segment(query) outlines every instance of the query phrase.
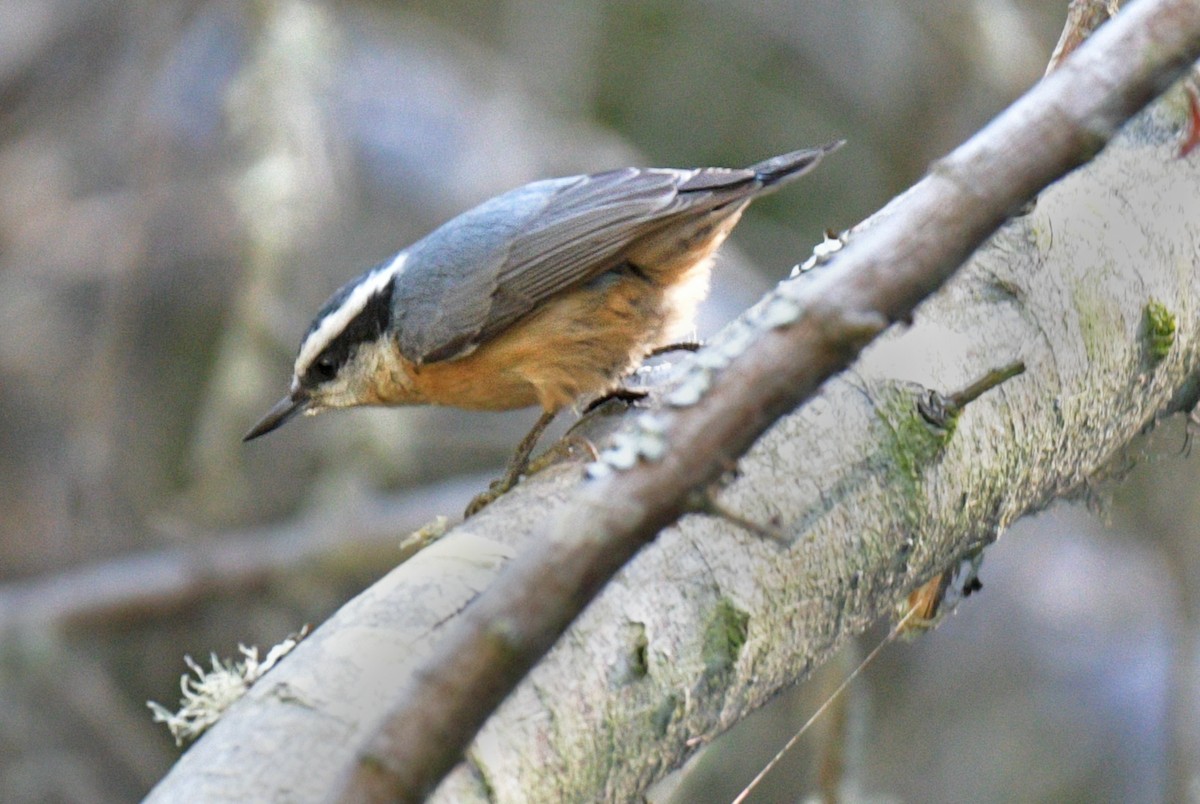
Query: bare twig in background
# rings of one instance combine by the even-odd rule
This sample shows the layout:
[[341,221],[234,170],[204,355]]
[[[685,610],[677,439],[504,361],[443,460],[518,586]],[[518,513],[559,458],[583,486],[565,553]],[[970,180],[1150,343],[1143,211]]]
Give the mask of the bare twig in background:
[[336,559],[339,563],[375,561],[382,567],[391,567],[407,558],[400,537],[426,523],[438,511],[457,511],[491,475],[477,475],[458,478],[391,498],[364,498],[357,504],[340,507],[336,515],[317,510],[292,523],[218,534],[188,533],[187,545],[115,558],[32,580],[0,584],[0,639],[13,632],[101,624],[131,617],[153,617],[195,602],[203,596],[219,592],[228,594],[307,565]]
[[[201,792],[208,798],[241,795],[240,767],[264,784],[264,767],[290,790],[302,782],[315,797],[327,796],[336,766],[377,726],[381,701],[394,693],[394,675],[419,660],[424,668],[391,704],[384,740],[365,751],[386,792],[416,795],[453,762],[475,726],[623,560],[682,509],[682,494],[714,480],[761,431],[846,358],[838,332],[856,342],[880,320],[900,317],[1027,196],[1101,146],[1117,125],[1195,58],[1200,41],[1200,11],[1194,4],[1144,1],[1097,35],[1017,106],[948,160],[887,211],[891,214],[855,239],[831,272],[801,287],[802,319],[791,328],[771,330],[719,377],[703,404],[676,414],[666,430],[667,440],[684,452],[592,484],[548,535],[544,517],[570,480],[562,471],[519,490],[386,579],[331,620],[190,752],[154,793],[161,800]],[[762,555],[763,544],[739,543],[737,551],[839,574],[810,582],[828,594],[802,598],[818,608],[805,634],[810,662],[956,553],[968,542],[987,541],[1010,519],[1083,482],[1119,442],[1162,411],[1185,402],[1160,372],[1137,400],[1078,386],[1079,376],[1054,372],[1060,346],[1046,333],[1049,354],[1030,364],[1030,392],[1074,395],[1086,390],[1114,416],[1114,397],[1129,408],[1108,436],[1047,422],[1045,410],[1026,409],[1010,424],[1010,497],[989,478],[961,473],[956,480],[971,483],[952,523],[910,509],[907,529],[854,534],[870,543],[832,560],[804,545],[794,556]],[[681,732],[722,724],[767,695],[741,675],[783,684],[780,651],[794,674],[798,657],[789,645],[745,630],[752,616],[723,596],[715,608],[719,648],[700,686],[645,702],[647,724],[663,743],[653,766],[682,751]],[[607,747],[606,772],[565,752],[540,761],[549,789],[627,794],[649,768],[622,760],[636,744]],[[542,722],[516,712],[502,738],[484,732],[471,759],[481,775],[488,757],[541,732]],[[637,637],[636,623],[609,620],[607,628],[634,627],[628,675],[645,680],[672,673]],[[495,567],[536,527],[543,541],[514,562],[481,599],[454,620],[446,620],[490,580]],[[530,766],[523,764],[504,778],[456,776],[454,792],[512,793]],[[563,677],[568,687],[609,673],[622,645],[606,641],[607,664],[585,663]],[[1195,368],[1194,333],[1180,330],[1174,377]],[[995,279],[987,292],[1003,300],[1003,289],[1048,279],[1034,271]],[[275,731],[288,735],[289,755],[263,755],[254,742]],[[1177,283],[1170,298],[1193,298],[1195,276],[1155,275],[1155,282]],[[1069,395],[1058,414],[1079,427],[1090,409]],[[795,340],[825,346],[815,362],[797,368]],[[772,601],[741,587],[738,602],[760,613]],[[725,575],[700,543],[691,543],[712,576]],[[705,691],[726,702],[714,712],[699,705]],[[430,580],[419,573],[452,565],[459,571]],[[677,561],[657,583],[669,587],[682,567]],[[763,395],[748,421],[746,392]],[[986,292],[975,287],[959,304],[979,303]],[[608,699],[592,711],[611,725]],[[828,441],[808,453],[814,461],[834,448]],[[1052,426],[1079,441],[1056,443]],[[534,698],[561,694],[538,683]],[[918,479],[931,466],[904,464]],[[564,648],[555,665],[570,664],[572,653]],[[551,726],[555,734],[570,730],[562,719]],[[1099,333],[1091,326],[1082,337],[1091,344]],[[1031,306],[1045,301],[1035,295],[1018,301]],[[841,434],[852,437],[848,422],[838,421]],[[614,543],[618,524],[627,538]],[[769,461],[782,457],[764,446]],[[528,694],[512,705],[530,706]]]

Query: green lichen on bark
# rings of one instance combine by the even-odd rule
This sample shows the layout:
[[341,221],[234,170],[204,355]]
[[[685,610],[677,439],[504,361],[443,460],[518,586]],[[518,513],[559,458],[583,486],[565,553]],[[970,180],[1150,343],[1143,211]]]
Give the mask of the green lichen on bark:
[[958,414],[951,415],[942,427],[934,426],[920,414],[916,395],[897,388],[886,391],[876,405],[876,415],[883,426],[881,446],[888,462],[897,470],[898,487],[909,497],[916,497],[920,495],[926,468],[936,461],[954,433]]
[[1157,364],[1167,357],[1174,343],[1177,327],[1177,318],[1166,306],[1156,299],[1151,298],[1144,307],[1144,329],[1148,354],[1153,364]]
[[748,613],[736,607],[732,601],[723,597],[717,603],[712,616],[704,633],[702,656],[705,668],[705,676],[710,678],[722,675],[731,670],[746,640],[749,617]]
[[660,704],[652,710],[650,717],[653,733],[659,738],[664,737],[679,705],[679,699],[675,694],[669,694]]

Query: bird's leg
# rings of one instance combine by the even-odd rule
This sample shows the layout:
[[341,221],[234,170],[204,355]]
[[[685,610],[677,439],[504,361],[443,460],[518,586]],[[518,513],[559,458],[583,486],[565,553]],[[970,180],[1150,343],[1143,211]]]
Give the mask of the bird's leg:
[[530,476],[538,473],[556,462],[570,458],[572,454],[578,451],[585,453],[590,461],[599,460],[599,452],[593,443],[585,436],[573,432],[569,430],[563,438],[550,447],[537,458],[529,462],[526,474]]
[[644,359],[648,359],[656,357],[676,351],[682,351],[695,352],[700,350],[703,345],[700,341],[682,341],[663,345],[650,350],[646,355]]
[[565,459],[574,451],[578,449],[588,454],[593,461],[599,459],[599,449],[585,436],[574,431],[587,421],[590,415],[607,402],[617,400],[631,405],[648,397],[649,392],[619,387],[614,390],[606,393],[588,403],[583,409],[581,416],[567,431],[561,440],[547,450],[535,461],[529,463],[529,473],[534,474],[561,459]]
[[649,393],[644,391],[619,387],[611,391],[606,393],[587,404],[582,411],[584,415],[591,413],[605,403],[610,401],[617,400],[629,403],[640,401],[648,397]]
[[[481,510],[504,493],[514,487],[529,466],[532,452],[541,436],[555,418],[556,412],[544,412],[518,446],[503,476],[491,484],[488,490],[475,497],[468,506],[464,516],[469,517]],[[589,403],[584,409],[584,414],[590,413],[606,402],[616,400],[632,403],[646,398],[649,394],[645,391],[619,387]],[[650,350],[646,355],[646,359],[675,351],[697,351],[703,345],[694,341],[685,341],[666,345]],[[595,447],[577,435],[573,441],[583,441],[582,445],[592,453],[596,453]]]
[[476,496],[467,507],[463,517],[469,518],[516,485],[528,465],[531,454],[541,436],[555,418],[557,411],[547,411],[542,413],[538,420],[518,445],[514,454],[510,460],[503,476],[492,483],[487,491]]
[[[618,387],[612,391],[604,394],[588,403],[583,410],[584,415],[592,412],[608,401],[617,400],[629,403],[640,401],[648,397],[650,392],[622,387]],[[697,341],[682,341],[657,347],[648,351],[643,359],[646,360],[676,351],[696,352],[704,345]]]

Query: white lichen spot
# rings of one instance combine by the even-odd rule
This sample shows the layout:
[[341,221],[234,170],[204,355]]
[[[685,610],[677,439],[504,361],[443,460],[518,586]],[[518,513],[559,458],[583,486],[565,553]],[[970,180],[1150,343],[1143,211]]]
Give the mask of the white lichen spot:
[[686,407],[696,404],[701,398],[710,385],[710,381],[706,372],[697,370],[688,374],[677,387],[673,389],[665,396],[665,403],[673,407]]
[[614,469],[621,470],[632,468],[637,462],[639,457],[634,438],[626,433],[618,433],[614,437],[611,445],[601,453],[601,460]]
[[718,348],[710,348],[702,350],[696,354],[695,359],[696,364],[705,368],[714,369],[718,369],[723,368],[728,365],[729,361],[728,357]]
[[669,451],[665,434],[668,419],[664,415],[647,415],[635,419],[632,428],[617,433],[612,437],[610,445],[601,452],[600,460],[589,465],[586,471],[588,478],[595,479],[609,476],[615,472],[632,468],[640,461],[658,461]]
[[812,255],[803,263],[794,266],[790,273],[789,278],[795,278],[814,269],[818,266],[828,263],[836,253],[844,247],[848,238],[848,233],[844,232],[833,238],[826,234],[822,242],[813,247]]
[[636,448],[641,459],[652,462],[660,460],[667,452],[667,441],[659,434],[642,432],[637,441]]
[[195,678],[187,674],[181,675],[181,691],[180,707],[175,713],[155,701],[147,702],[155,722],[164,722],[178,745],[195,740],[217,721],[224,712],[307,635],[307,626],[270,649],[262,662],[258,658],[258,648],[238,645],[244,661],[221,660],[214,654],[210,655],[212,669],[207,671],[189,656],[185,656],[185,661]]
[[743,353],[755,342],[759,333],[755,328],[743,322],[736,322],[728,328],[726,337],[722,338],[718,348],[729,359],[735,358]]
[[767,328],[775,328],[794,323],[799,318],[801,311],[801,306],[795,301],[784,296],[776,295],[756,309],[755,323]]
[[664,414],[656,412],[647,412],[640,415],[637,420],[639,428],[646,433],[661,434],[665,433],[670,421],[670,417]]
[[595,480],[601,479],[615,474],[615,470],[601,459],[588,464],[585,469],[585,475],[588,479]]

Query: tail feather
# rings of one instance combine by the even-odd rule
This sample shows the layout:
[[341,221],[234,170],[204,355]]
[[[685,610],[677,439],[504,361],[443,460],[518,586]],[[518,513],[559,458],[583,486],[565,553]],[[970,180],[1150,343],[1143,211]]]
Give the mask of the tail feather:
[[801,176],[816,167],[824,156],[835,151],[845,144],[845,140],[838,140],[819,147],[794,151],[774,157],[752,165],[748,169],[754,172],[759,183],[765,187],[784,183]]

